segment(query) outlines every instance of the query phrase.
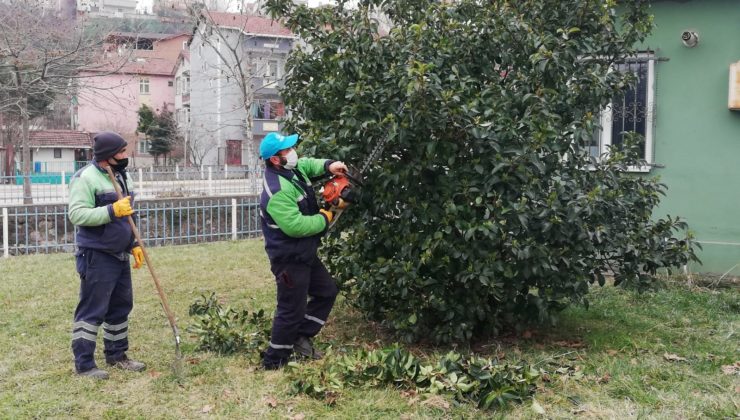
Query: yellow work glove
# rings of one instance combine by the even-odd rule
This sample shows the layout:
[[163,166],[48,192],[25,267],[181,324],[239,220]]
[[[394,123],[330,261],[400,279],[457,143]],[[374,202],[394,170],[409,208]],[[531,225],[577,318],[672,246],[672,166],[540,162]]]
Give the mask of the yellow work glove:
[[137,269],[141,268],[144,262],[144,254],[143,250],[141,246],[137,246],[133,248],[131,252],[134,258],[134,263],[132,268]]
[[121,199],[120,199],[112,204],[113,212],[115,216],[119,218],[132,215],[134,211],[131,206],[130,201],[130,196],[127,196]]
[[324,215],[329,223],[331,223],[332,220],[334,215],[333,214],[331,211],[324,209],[319,209],[320,213]]

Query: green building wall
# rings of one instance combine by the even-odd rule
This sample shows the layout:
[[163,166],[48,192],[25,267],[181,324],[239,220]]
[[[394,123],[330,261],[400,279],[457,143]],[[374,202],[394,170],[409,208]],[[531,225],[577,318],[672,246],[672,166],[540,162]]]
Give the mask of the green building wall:
[[[656,175],[669,187],[655,216],[678,215],[685,219],[704,249],[698,252],[703,264],[689,266],[692,272],[726,273],[729,269],[731,275],[740,275],[740,111],[728,111],[729,65],[740,60],[740,0],[655,1],[651,6],[655,19],[655,29],[645,44],[659,56],[670,60],[655,63],[655,77],[654,162],[666,167],[652,169],[650,175]],[[692,48],[684,47],[680,38],[682,32],[689,29],[699,33],[699,44]]]

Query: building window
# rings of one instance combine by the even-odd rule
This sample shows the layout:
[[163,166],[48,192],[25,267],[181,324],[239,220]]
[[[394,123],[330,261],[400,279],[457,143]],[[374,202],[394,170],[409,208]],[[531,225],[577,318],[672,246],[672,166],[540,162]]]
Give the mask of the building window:
[[176,90],[176,94],[179,95],[182,93],[181,84],[181,79],[180,77],[176,77],[176,84],[175,82]]
[[183,109],[185,109],[185,121],[188,125],[190,122],[190,108],[191,107],[187,106]]
[[183,94],[189,94],[190,90],[190,77],[188,76],[186,76],[184,80]]
[[138,154],[149,154],[149,150],[151,146],[149,141],[145,139],[139,139],[138,144],[137,142],[138,147],[138,151],[137,149]]
[[[635,132],[643,136],[644,140],[641,146],[641,157],[648,164],[653,163],[653,131],[655,84],[654,68],[655,58],[652,54],[640,54],[637,58],[623,63],[616,64],[614,70],[622,72],[630,72],[635,75],[636,81],[634,85],[627,88],[619,95],[613,98],[612,102],[601,112],[601,129],[596,132],[591,142],[588,146],[591,156],[598,157],[607,152],[609,147],[623,144],[625,133]],[[647,171],[649,167],[631,168],[635,171]]]
[[252,103],[252,116],[256,119],[268,119],[273,120],[285,115],[285,108],[283,103],[279,101],[272,101],[261,99]]
[[173,87],[173,82],[174,81],[170,80],[168,82],[168,87]]
[[277,60],[268,60],[265,66],[264,81],[264,85],[275,83],[278,79],[278,73],[279,65]]
[[60,148],[54,148],[53,151],[53,155],[55,159],[61,159],[62,157],[62,149]]
[[148,78],[141,78],[139,88],[140,86],[140,94],[148,95],[150,92],[150,83]]

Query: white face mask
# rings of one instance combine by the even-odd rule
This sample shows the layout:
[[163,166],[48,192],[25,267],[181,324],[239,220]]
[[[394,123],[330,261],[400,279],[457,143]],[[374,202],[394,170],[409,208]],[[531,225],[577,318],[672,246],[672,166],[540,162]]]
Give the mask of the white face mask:
[[288,154],[284,156],[286,162],[283,166],[284,168],[288,170],[292,170],[296,167],[298,160],[298,156],[295,150],[291,150]]

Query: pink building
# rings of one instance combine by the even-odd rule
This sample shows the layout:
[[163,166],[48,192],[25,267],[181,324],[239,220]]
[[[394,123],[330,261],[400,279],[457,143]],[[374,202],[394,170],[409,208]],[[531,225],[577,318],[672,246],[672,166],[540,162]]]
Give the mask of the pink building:
[[93,132],[108,130],[117,131],[128,141],[132,164],[136,166],[150,165],[153,158],[147,153],[148,145],[145,139],[136,132],[138,120],[137,112],[142,104],[146,104],[158,113],[166,107],[170,111],[175,112],[174,68],[181,51],[186,47],[190,36],[186,34],[171,35],[157,34],[114,33],[109,36],[107,47],[107,53],[128,57],[127,62],[114,72],[89,73],[90,77],[85,80],[85,85],[79,93],[77,113],[78,117],[76,129]]

